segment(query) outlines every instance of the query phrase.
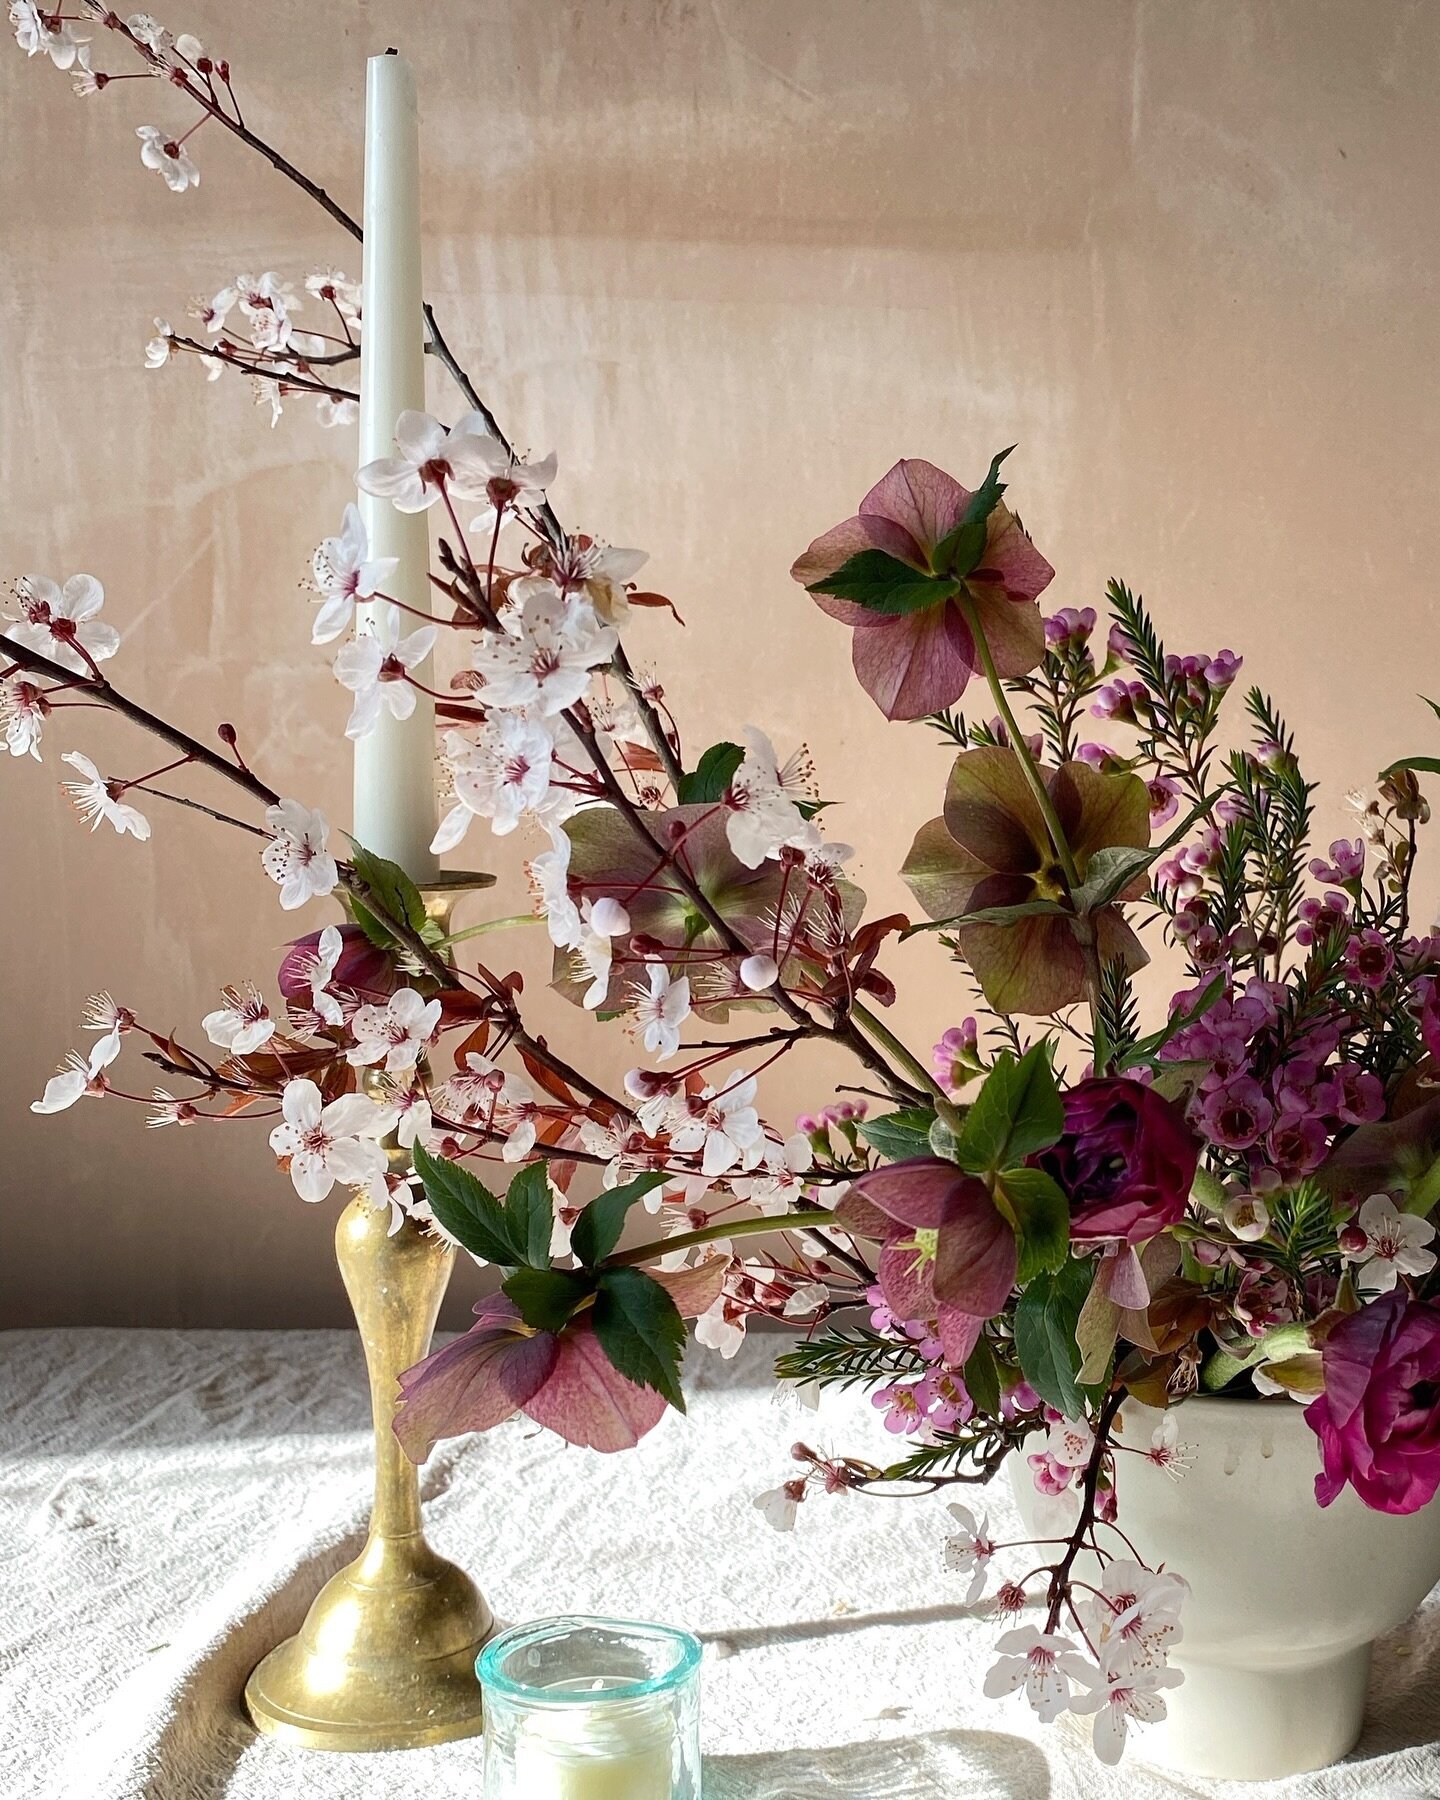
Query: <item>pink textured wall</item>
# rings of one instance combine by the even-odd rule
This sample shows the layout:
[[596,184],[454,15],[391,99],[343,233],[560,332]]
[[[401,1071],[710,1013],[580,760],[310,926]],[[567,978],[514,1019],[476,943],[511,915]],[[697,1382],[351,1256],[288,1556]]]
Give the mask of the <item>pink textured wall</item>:
[[[1146,591],[1179,650],[1235,645],[1294,717],[1312,774],[1326,781],[1321,840],[1343,828],[1342,790],[1427,737],[1416,688],[1434,690],[1440,340],[1440,11],[1401,0],[1191,0],[1075,5],[1072,0],[443,0],[192,3],[165,20],[229,54],[251,122],[357,209],[364,57],[395,43],[417,63],[424,121],[428,285],[477,381],[523,443],[561,453],[556,499],[566,520],[653,553],[647,576],[679,601],[686,629],[649,614],[632,633],[636,660],[658,666],[694,750],[753,721],[785,747],[804,736],[878,911],[906,903],[895,870],[916,824],[936,810],[948,758],[931,733],[887,725],[851,681],[846,635],[788,583],[789,560],[901,454],[924,455],[972,478],[1010,441],[1015,503],[1059,573],[1048,599],[1093,604],[1113,572]],[[271,432],[240,380],[207,386],[192,364],[149,373],[140,354],[155,313],[173,319],[240,269],[354,266],[354,248],[304,199],[209,125],[192,144],[204,184],[180,199],[139,166],[134,125],[180,120],[183,102],[141,82],[78,100],[64,76],[6,45],[0,58],[6,255],[0,270],[0,476],[7,571],[96,572],[126,637],[115,679],[201,731],[230,715],[273,784],[346,818],[345,702],[308,638],[300,578],[350,490],[354,445],[296,409]],[[195,1028],[222,980],[270,974],[288,927],[246,841],[156,805],[150,846],[85,833],[57,795],[55,757],[4,772],[3,1322],[325,1324],[345,1316],[328,1244],[335,1207],[305,1208],[274,1169],[259,1126],[145,1133],[138,1109],[85,1102],[61,1121],[28,1113],[91,990],[105,985],[152,1020]],[[934,945],[918,940],[886,960],[903,984],[897,1022],[921,1046],[959,1015]],[[51,734],[134,773],[145,754],[118,724],[86,712]],[[820,1067],[797,1065],[772,1087],[774,1117],[816,1101]],[[524,905],[515,837],[493,849],[500,911]],[[557,1033],[595,1029],[544,995],[539,1011]],[[535,991],[545,971],[533,939],[514,947]],[[629,1046],[613,1031],[603,1053],[618,1072]]]

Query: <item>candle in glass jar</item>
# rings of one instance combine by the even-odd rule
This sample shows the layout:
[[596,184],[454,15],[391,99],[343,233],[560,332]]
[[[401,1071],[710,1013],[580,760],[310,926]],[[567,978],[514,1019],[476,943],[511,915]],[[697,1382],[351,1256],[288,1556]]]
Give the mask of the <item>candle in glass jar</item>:
[[[425,409],[421,265],[418,118],[413,70],[403,58],[391,54],[369,58],[367,82],[360,398],[360,464],[395,455],[394,432],[401,411]],[[436,826],[433,700],[417,691],[415,712],[401,721],[384,709],[374,729],[355,743],[353,833],[363,846],[401,865],[418,884],[434,878],[439,864],[429,848]],[[399,513],[388,499],[362,494],[359,502],[373,558],[396,557],[399,565],[384,590],[411,609],[430,613],[428,515]],[[359,606],[356,627],[365,630],[374,606]],[[402,613],[402,633],[419,628],[411,613]],[[429,661],[413,671],[430,686]]]
[[514,1791],[526,1800],[671,1800],[674,1724],[665,1702],[649,1699],[619,1703],[600,1700],[588,1707],[579,1700],[553,1711],[538,1707],[522,1724],[515,1740]]

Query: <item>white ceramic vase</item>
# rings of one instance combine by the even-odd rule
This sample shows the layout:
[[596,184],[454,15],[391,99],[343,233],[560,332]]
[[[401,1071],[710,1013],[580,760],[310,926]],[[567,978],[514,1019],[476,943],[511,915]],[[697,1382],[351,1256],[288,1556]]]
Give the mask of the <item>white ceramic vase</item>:
[[[1405,1620],[1440,1578],[1440,1497],[1413,1515],[1398,1517],[1372,1511],[1348,1488],[1325,1510],[1314,1502],[1319,1442],[1291,1400],[1213,1398],[1190,1399],[1177,1413],[1180,1436],[1193,1460],[1179,1481],[1137,1456],[1117,1457],[1118,1521],[1149,1565],[1162,1563],[1189,1581],[1192,1592],[1182,1614],[1184,1637],[1170,1660],[1186,1678],[1166,1695],[1168,1719],[1134,1732],[1130,1754],[1194,1775],[1257,1781],[1320,1768],[1346,1755],[1360,1736],[1373,1641]],[[1036,1531],[1038,1500],[1024,1456],[1011,1456],[1010,1479],[1026,1529]],[[1157,1414],[1132,1402],[1125,1406],[1126,1441],[1146,1447]],[[1077,1560],[1076,1574],[1094,1580],[1093,1558]]]

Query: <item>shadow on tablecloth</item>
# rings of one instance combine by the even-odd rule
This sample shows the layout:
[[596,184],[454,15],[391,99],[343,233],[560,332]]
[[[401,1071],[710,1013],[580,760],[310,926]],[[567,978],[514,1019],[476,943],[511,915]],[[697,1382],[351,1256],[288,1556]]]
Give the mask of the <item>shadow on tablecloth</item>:
[[864,1742],[772,1753],[705,1757],[704,1800],[846,1800],[980,1800],[1046,1800],[1052,1789],[1045,1757],[1033,1744],[1010,1734],[956,1729],[880,1743]]

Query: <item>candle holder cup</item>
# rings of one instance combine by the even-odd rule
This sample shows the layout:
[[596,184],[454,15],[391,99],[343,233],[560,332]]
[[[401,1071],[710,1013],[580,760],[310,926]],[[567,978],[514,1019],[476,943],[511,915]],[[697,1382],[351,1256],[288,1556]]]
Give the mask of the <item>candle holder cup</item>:
[[478,1658],[477,1668],[485,1699],[486,1721],[482,1800],[699,1800],[701,1789],[699,1738],[699,1674],[701,1646],[693,1636],[666,1626],[582,1617],[563,1617],[516,1627],[493,1639]]

